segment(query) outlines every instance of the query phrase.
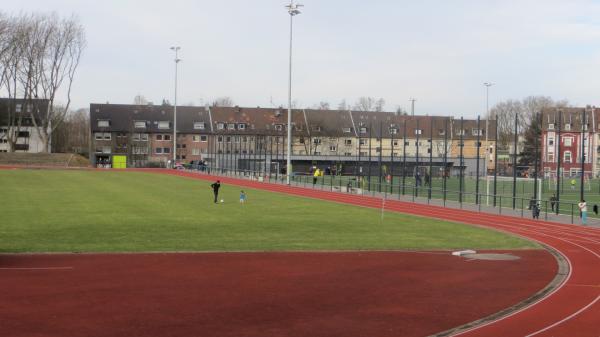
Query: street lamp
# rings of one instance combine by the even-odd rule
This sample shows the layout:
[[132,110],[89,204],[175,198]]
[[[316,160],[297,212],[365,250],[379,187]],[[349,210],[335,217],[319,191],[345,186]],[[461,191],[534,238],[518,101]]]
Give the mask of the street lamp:
[[[490,82],[486,82],[482,84],[486,87],[486,130],[485,134],[486,150],[487,148],[485,162],[486,184],[486,205],[490,206],[489,205],[489,195],[490,191],[489,190],[490,186],[488,170],[488,159],[491,148],[488,142],[489,121],[490,117],[489,110],[489,88],[495,84]],[[497,138],[495,141],[498,142]]]
[[176,162],[176,142],[177,144],[176,136],[177,136],[176,132],[177,122],[176,124],[177,110],[177,83],[178,67],[178,63],[182,60],[178,58],[178,52],[181,48],[178,46],[174,46],[169,48],[175,52],[175,60],[174,58],[175,66],[175,74],[174,97],[174,106],[173,129],[173,168]]
[[289,186],[290,182],[290,176],[292,168],[291,165],[291,154],[292,148],[291,144],[292,140],[291,121],[291,106],[292,98],[291,100],[292,70],[292,39],[293,17],[301,13],[299,7],[304,6],[300,4],[295,4],[293,0],[290,0],[290,4],[285,6],[287,9],[290,16],[290,32],[289,61],[289,72],[288,95],[288,112],[287,135],[287,157],[286,182]]

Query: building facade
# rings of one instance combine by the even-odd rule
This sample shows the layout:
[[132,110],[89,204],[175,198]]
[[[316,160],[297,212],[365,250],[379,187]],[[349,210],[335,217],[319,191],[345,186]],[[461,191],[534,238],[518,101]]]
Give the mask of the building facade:
[[[486,125],[486,121],[466,120],[461,121],[450,117],[428,116],[408,116],[385,112],[372,112],[329,110],[293,109],[292,114],[292,159],[294,172],[309,171],[311,166],[336,167],[347,173],[364,170],[367,163],[377,162],[379,169],[403,162],[410,172],[429,169],[430,161],[440,171],[443,166],[450,170],[462,169],[468,174],[474,174],[478,156],[480,175],[494,169],[493,155],[487,155],[486,149],[494,148],[495,140],[489,135],[485,144],[486,130],[494,130],[495,124]],[[287,108],[208,107],[177,106],[177,135],[176,160],[185,163],[202,160],[216,167],[225,167],[229,169],[283,171],[287,152]],[[90,159],[92,163],[110,163],[112,155],[126,155],[128,166],[163,166],[173,158],[173,106],[151,105],[90,104],[91,140]],[[459,160],[461,147],[464,158]]]
[[[37,120],[35,124],[33,119],[38,117],[33,112],[46,111],[48,107],[48,100],[29,100],[0,98],[0,152],[21,152],[35,153],[46,152],[44,144],[35,125],[41,125],[41,121]],[[12,147],[11,151],[11,141],[13,142]]]

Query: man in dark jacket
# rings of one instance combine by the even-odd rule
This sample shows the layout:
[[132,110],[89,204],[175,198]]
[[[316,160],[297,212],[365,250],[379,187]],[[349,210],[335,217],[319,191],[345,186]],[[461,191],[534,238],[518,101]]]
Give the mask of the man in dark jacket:
[[210,185],[213,190],[214,196],[214,203],[217,203],[218,201],[218,194],[220,186],[220,182],[218,179],[216,182]]

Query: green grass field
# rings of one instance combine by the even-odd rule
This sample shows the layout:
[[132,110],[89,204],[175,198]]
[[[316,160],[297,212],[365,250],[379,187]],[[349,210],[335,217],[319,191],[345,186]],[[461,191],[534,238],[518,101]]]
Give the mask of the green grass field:
[[[401,186],[403,177],[394,177],[393,188],[383,178],[380,188],[378,176],[373,176],[371,179],[370,190],[367,178],[365,176],[362,186],[365,191],[385,191],[396,195],[404,193],[409,196],[415,193],[421,197],[428,197],[428,186],[414,187],[415,182],[413,177],[406,177],[403,190]],[[563,178],[560,185],[561,209],[561,214],[570,214],[572,209],[578,213],[578,209],[576,205],[579,201],[580,193],[580,180],[576,178],[576,183],[572,189],[570,183],[572,178]],[[507,208],[512,208],[513,183],[511,177],[504,177],[497,180],[497,203]],[[534,185],[532,180],[527,181],[518,179],[516,186],[516,208],[527,208],[529,200],[534,196]],[[600,204],[600,179],[593,179],[584,185],[585,199],[589,205]],[[318,178],[317,185],[332,186],[346,186],[349,180],[355,187],[359,186],[354,176],[324,176]],[[462,200],[466,203],[475,203],[476,183],[475,177],[465,177],[464,182]],[[449,177],[446,182],[446,200],[459,201],[460,182],[458,177]],[[546,180],[542,181],[542,211],[544,211],[547,203],[548,211],[551,212],[550,204],[546,202],[556,191],[556,183]],[[431,199],[443,199],[443,179],[433,177]],[[312,177],[306,176],[294,176],[295,182],[301,185],[312,186]],[[485,177],[480,177],[479,186],[479,194],[485,203],[486,183]],[[493,204],[493,178],[490,178],[490,204]],[[599,217],[591,212],[587,216],[594,217]]]
[[0,170],[0,184],[3,194],[0,210],[0,252],[95,252],[186,251],[255,251],[302,250],[406,249],[457,249],[462,248],[493,249],[517,249],[538,247],[533,243],[500,233],[471,226],[388,212],[380,223],[380,211],[371,209],[255,190],[246,190],[248,197],[247,205],[240,205],[238,199],[240,187],[223,185],[221,193],[224,203],[213,204],[209,182],[159,174],[119,171],[4,170]]

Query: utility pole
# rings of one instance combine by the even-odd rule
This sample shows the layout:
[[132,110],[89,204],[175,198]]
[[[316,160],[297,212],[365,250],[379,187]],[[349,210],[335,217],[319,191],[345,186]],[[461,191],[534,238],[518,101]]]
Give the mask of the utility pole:
[[411,101],[411,116],[414,116],[414,107],[416,99],[414,98],[410,98],[409,101]]

